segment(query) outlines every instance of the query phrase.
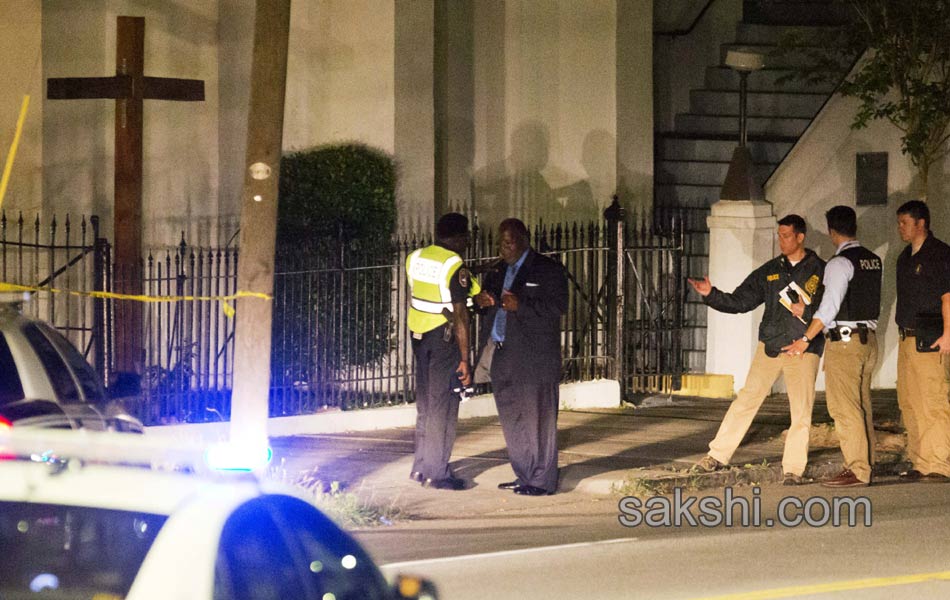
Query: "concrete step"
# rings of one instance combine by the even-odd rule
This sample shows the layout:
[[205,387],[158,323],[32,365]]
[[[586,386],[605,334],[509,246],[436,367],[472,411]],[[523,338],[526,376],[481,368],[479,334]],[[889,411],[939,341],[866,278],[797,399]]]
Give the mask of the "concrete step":
[[[834,91],[836,85],[832,83],[809,85],[799,81],[792,80],[783,84],[778,83],[778,79],[794,74],[792,69],[771,69],[767,68],[752,73],[748,76],[747,83],[749,92],[791,91],[821,93],[829,94]],[[739,74],[731,68],[722,65],[708,66],[705,75],[705,89],[730,90],[738,91],[739,85]]]
[[[674,126],[677,133],[688,134],[698,137],[703,136],[734,136],[733,139],[738,139],[739,126],[738,115],[699,115],[691,113],[683,113],[675,116]],[[799,137],[811,122],[811,118],[750,115],[747,122],[748,134],[753,135],[780,137]]]
[[[656,183],[681,183],[690,184],[721,185],[725,180],[729,166],[729,162],[696,161],[678,161],[665,159],[656,161],[655,178]],[[776,167],[776,163],[768,163],[766,164],[754,164],[754,171],[758,181],[764,182]]]
[[696,215],[688,215],[687,219],[691,222],[698,220],[705,224],[705,216],[708,216],[708,207],[720,200],[721,183],[713,185],[703,185],[680,183],[658,183],[655,187],[655,200],[658,205],[687,207],[691,209],[702,209],[702,214]]
[[797,25],[774,25],[755,23],[740,22],[737,27],[736,43],[745,44],[778,44],[789,36],[794,36],[797,42],[820,46],[832,43],[836,40],[836,33],[840,30],[832,25],[815,25],[811,26]]
[[[772,115],[780,115],[784,117],[794,117],[813,118],[826,101],[828,94],[793,92],[752,92],[747,94],[747,108],[749,114]],[[739,113],[739,91],[732,91],[700,89],[690,91],[690,112],[697,114],[710,114],[715,115]]]
[[854,18],[854,13],[848,3],[842,3],[825,0],[743,0],[743,21],[752,24],[804,26],[827,25],[839,25],[845,23]]
[[[734,139],[701,139],[677,137],[676,134],[662,134],[657,134],[656,145],[656,156],[657,160],[669,159],[674,160],[705,160],[730,162],[738,141]],[[772,141],[750,141],[748,147],[754,163],[779,163],[785,156],[794,144],[794,140],[788,139],[781,139]]]

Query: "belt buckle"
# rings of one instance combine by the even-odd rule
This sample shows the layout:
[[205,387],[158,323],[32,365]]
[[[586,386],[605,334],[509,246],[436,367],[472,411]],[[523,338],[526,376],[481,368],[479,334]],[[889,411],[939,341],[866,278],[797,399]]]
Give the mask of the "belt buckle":
[[841,337],[841,341],[846,342],[851,342],[851,335],[852,331],[851,327],[847,326],[843,326],[839,328],[839,332]]

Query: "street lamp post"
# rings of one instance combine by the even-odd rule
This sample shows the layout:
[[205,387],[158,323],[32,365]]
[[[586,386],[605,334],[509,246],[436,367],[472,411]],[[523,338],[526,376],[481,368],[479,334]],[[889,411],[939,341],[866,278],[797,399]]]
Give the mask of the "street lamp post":
[[735,150],[720,195],[721,200],[748,200],[757,201],[764,200],[764,193],[759,183],[755,180],[752,161],[747,146],[747,80],[749,74],[764,67],[764,60],[762,55],[756,52],[739,49],[734,49],[727,52],[725,63],[739,74],[739,144]]

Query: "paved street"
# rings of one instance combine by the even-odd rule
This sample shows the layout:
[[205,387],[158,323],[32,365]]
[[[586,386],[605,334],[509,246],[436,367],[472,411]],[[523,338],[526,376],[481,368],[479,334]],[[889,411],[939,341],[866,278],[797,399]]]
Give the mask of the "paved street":
[[[706,598],[748,592],[743,598],[885,598],[901,597],[944,598],[950,594],[950,574],[945,557],[950,555],[950,522],[945,518],[950,486],[935,484],[899,484],[895,476],[879,476],[875,487],[833,492],[815,484],[791,488],[763,482],[757,494],[751,486],[735,487],[735,494],[759,503],[762,527],[691,526],[687,519],[679,526],[621,526],[620,495],[609,491],[632,472],[652,478],[685,468],[702,455],[728,405],[727,401],[680,399],[646,408],[561,413],[559,420],[561,483],[558,495],[531,499],[495,489],[498,483],[512,479],[497,418],[462,420],[452,462],[457,474],[473,482],[473,488],[459,492],[424,489],[409,480],[413,431],[407,428],[348,434],[301,436],[275,440],[276,456],[288,473],[314,467],[323,482],[338,481],[372,503],[397,505],[405,514],[394,526],[367,528],[356,534],[388,572],[410,572],[432,577],[448,600],[471,598]],[[865,496],[871,505],[871,525],[865,527],[861,510],[858,526],[763,526],[785,498],[856,498]],[[782,450],[781,432],[789,423],[784,399],[769,398],[733,461],[740,469],[745,463],[779,466]],[[898,417],[893,392],[875,394],[875,420],[882,438],[896,426]],[[834,447],[812,448],[810,467],[840,470],[840,453]],[[726,499],[724,487],[682,491],[685,497]],[[820,424],[830,421],[821,400],[816,405],[814,420]],[[696,499],[689,514],[701,517]],[[787,514],[802,517],[793,505]],[[816,505],[812,517],[823,516]]]
[[[897,597],[946,598],[950,593],[950,573],[946,558],[950,552],[950,522],[945,518],[950,489],[946,484],[884,484],[872,488],[833,492],[816,485],[788,488],[776,485],[763,488],[760,495],[764,517],[775,516],[777,503],[791,492],[798,497],[866,496],[872,508],[872,526],[846,526],[749,528],[739,527],[621,527],[616,498],[610,500],[568,501],[537,510],[529,506],[511,507],[483,517],[408,523],[392,528],[360,532],[358,537],[391,572],[411,572],[433,578],[445,599],[506,598],[710,598],[731,594],[760,592],[742,598],[893,598]],[[723,490],[700,493],[722,499]],[[745,487],[739,492],[751,501],[752,491]]]

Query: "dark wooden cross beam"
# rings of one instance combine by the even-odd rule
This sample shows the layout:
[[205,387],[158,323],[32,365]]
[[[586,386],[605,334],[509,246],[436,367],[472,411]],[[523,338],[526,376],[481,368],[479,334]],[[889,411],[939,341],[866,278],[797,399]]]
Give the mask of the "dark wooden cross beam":
[[[48,78],[47,95],[48,99],[112,99],[116,101],[115,130],[114,227],[114,288],[121,293],[142,294],[141,257],[142,223],[143,99],[186,101],[204,101],[204,82],[199,80],[148,77],[144,75],[144,18],[119,16],[117,20],[116,75],[112,77]],[[118,371],[142,373],[142,309],[138,303],[118,302],[116,309],[116,367]]]

